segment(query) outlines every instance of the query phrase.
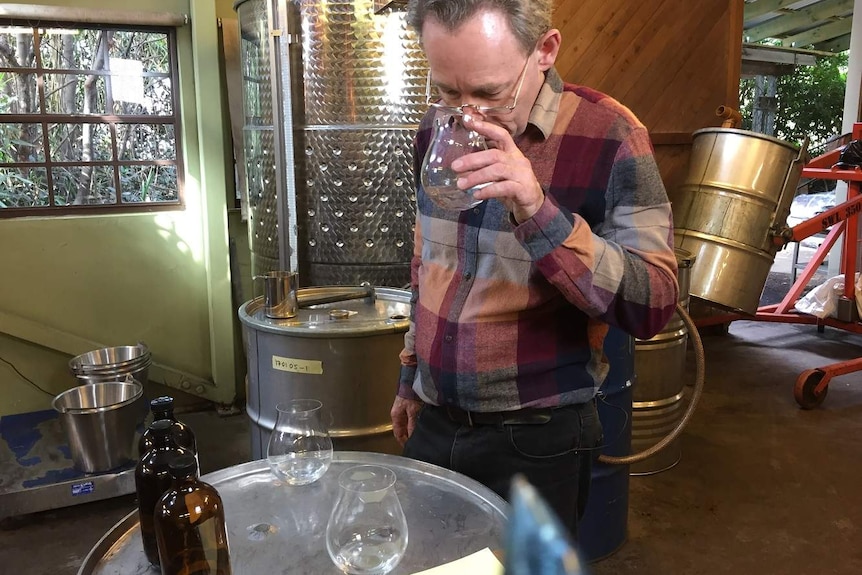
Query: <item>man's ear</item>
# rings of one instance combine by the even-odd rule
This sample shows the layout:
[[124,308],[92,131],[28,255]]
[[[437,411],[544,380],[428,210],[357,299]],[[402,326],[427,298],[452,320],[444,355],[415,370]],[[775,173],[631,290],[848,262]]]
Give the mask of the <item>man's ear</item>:
[[537,44],[538,58],[538,66],[541,71],[545,71],[551,68],[554,64],[560,49],[561,43],[561,32],[557,29],[551,29],[541,36]]

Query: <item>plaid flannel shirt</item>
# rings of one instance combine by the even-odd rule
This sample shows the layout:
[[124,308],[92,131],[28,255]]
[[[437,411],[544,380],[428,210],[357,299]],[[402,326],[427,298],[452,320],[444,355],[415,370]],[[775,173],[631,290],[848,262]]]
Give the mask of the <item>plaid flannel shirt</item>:
[[416,135],[417,216],[412,274],[412,316],[402,355],[398,396],[475,411],[498,411],[586,402],[594,396],[609,370],[602,345],[610,323],[639,338],[650,338],[664,327],[674,311],[678,295],[670,205],[655,162],[647,130],[628,109],[610,97],[589,88],[565,84],[552,68],[532,109],[526,131],[515,142],[530,162],[547,198],[533,218],[517,225],[501,202],[492,199],[462,213],[437,208],[420,188],[420,167],[431,138],[433,113],[426,114]]

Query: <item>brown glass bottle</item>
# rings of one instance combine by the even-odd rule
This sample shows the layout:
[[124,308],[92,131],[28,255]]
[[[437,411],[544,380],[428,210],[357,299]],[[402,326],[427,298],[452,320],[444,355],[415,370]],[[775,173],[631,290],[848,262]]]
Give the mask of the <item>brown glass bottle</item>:
[[153,524],[153,514],[157,503],[161,497],[171,486],[171,476],[167,465],[175,458],[182,455],[194,456],[191,452],[177,445],[172,434],[172,422],[168,420],[160,420],[151,424],[153,446],[138,463],[135,470],[135,482],[139,515],[139,520],[144,550],[148,560],[154,565],[159,565],[158,549]]
[[222,500],[215,488],[197,478],[197,463],[192,456],[181,456],[173,460],[169,467],[173,479],[170,489],[164,494],[155,507],[154,518],[162,575],[231,575],[229,548]]
[[[193,432],[190,427],[186,424],[177,420],[174,414],[174,401],[172,397],[168,396],[160,396],[150,401],[150,405],[153,418],[153,422],[165,419],[172,421],[172,433],[176,442],[179,446],[187,449],[197,454],[196,440]],[[140,437],[138,447],[139,457],[143,457],[146,452],[153,446],[152,434],[148,427]]]

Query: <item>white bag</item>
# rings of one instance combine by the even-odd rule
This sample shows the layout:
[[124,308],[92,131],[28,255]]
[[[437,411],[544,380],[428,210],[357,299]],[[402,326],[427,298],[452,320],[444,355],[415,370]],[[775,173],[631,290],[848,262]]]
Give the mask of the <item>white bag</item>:
[[[794,307],[797,311],[823,318],[836,316],[838,301],[844,291],[844,274],[829,279],[813,289],[797,301]],[[855,295],[857,310],[862,316],[862,293],[862,275],[858,271],[855,276]]]

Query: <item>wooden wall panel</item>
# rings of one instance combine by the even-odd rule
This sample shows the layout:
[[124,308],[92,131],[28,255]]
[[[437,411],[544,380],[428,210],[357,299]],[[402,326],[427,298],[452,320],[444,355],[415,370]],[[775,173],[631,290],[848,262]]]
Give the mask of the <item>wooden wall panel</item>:
[[681,0],[557,0],[553,21],[564,37],[556,67],[565,81],[593,87],[614,97],[633,110],[650,131],[665,184],[669,188],[678,184],[687,168],[691,133],[701,128],[721,125],[714,111],[721,105],[737,107],[740,70],[743,0],[699,0],[695,3]]

